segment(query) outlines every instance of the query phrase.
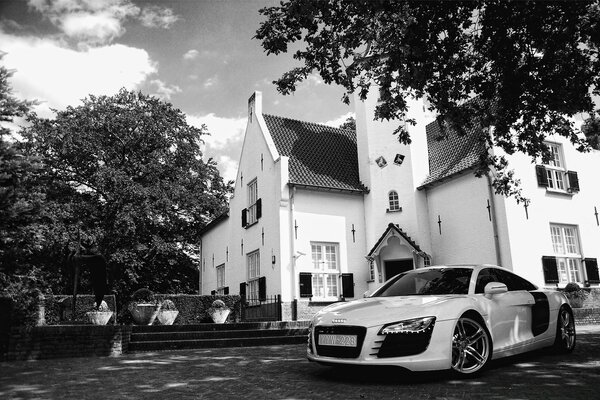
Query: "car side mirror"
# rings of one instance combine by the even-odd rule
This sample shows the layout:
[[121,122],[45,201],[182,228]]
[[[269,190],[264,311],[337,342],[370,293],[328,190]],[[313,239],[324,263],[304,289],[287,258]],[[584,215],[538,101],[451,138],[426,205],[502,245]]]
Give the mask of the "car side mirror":
[[484,289],[484,293],[486,297],[490,297],[493,295],[497,294],[506,293],[508,290],[507,285],[499,282],[491,282],[487,284],[486,285]]
[[365,298],[370,297],[371,293],[372,292],[368,290],[363,293],[363,298]]

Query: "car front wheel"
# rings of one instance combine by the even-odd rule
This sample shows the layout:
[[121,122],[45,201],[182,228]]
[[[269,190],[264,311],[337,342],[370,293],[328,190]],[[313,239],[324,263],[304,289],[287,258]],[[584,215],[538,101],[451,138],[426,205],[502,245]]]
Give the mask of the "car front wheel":
[[562,306],[559,311],[558,315],[557,328],[554,347],[557,351],[564,353],[568,353],[573,351],[575,347],[576,339],[575,323],[572,311],[566,306]]
[[491,341],[489,333],[483,324],[471,318],[464,316],[459,318],[455,327],[452,339],[452,358],[451,367],[453,371],[461,375],[474,373],[482,369],[487,363],[491,356]]

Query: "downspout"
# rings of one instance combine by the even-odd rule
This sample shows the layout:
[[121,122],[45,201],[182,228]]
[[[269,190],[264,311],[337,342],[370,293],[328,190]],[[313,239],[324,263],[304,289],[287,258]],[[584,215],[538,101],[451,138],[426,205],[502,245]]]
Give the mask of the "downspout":
[[295,190],[293,186],[288,184],[289,195],[289,230],[290,250],[291,280],[291,285],[292,301],[298,300],[299,296],[297,292],[296,281],[295,277],[296,275],[296,256],[295,247],[294,224],[294,212]]
[[203,242],[201,237],[200,239],[200,260],[199,273],[199,277],[198,281],[199,285],[198,294],[202,296],[202,292],[203,272]]
[[502,266],[502,262],[501,251],[497,220],[496,215],[495,194],[493,188],[492,182],[492,178],[489,172],[487,172],[486,175],[488,182],[488,189],[490,201],[490,215],[491,213],[493,232],[495,249],[496,259],[496,263],[498,266]]

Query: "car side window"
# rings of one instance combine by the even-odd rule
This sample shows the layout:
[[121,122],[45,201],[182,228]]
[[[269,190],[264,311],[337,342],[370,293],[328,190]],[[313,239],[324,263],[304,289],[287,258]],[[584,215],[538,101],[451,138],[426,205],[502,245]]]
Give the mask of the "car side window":
[[494,270],[490,268],[485,268],[480,271],[476,283],[475,292],[476,294],[480,293],[484,293],[485,286],[491,282],[498,281]]
[[494,271],[498,277],[498,281],[505,284],[509,291],[513,291],[522,290],[527,291],[536,290],[537,288],[532,284],[526,280],[510,272],[498,269]]

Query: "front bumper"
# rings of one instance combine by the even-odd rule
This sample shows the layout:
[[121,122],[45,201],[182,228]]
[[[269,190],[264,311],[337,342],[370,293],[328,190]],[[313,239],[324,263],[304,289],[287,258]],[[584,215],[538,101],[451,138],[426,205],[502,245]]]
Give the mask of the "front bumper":
[[[307,352],[307,358],[311,361],[327,364],[372,365],[398,366],[413,371],[424,371],[449,369],[451,365],[451,357],[452,337],[456,320],[435,321],[429,342],[425,349],[416,354],[401,356],[390,356],[389,352],[382,355],[382,345],[387,336],[378,334],[383,325],[371,327],[355,327],[366,331],[362,343],[359,336],[359,343],[360,349],[340,349],[334,348],[319,352],[319,348],[316,344],[315,331],[331,331],[338,327],[331,325],[319,325],[311,327]],[[395,337],[395,345],[409,349],[415,342],[418,347],[420,341],[406,338],[413,341],[402,346],[401,339]],[[334,354],[336,356],[328,356],[321,353]],[[347,330],[352,328],[345,327],[341,330]],[[340,351],[339,355],[336,350]]]

